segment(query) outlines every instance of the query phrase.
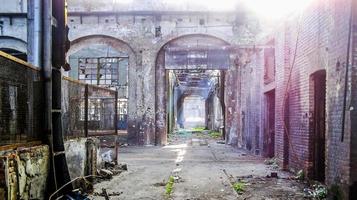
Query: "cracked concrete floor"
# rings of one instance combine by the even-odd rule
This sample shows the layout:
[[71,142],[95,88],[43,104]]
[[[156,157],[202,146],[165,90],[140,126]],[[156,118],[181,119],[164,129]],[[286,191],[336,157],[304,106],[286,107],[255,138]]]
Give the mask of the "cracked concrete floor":
[[[291,180],[284,178],[290,176],[286,172],[278,171],[280,179],[272,178],[267,179],[266,176],[275,170],[264,164],[264,160],[261,157],[252,155],[243,150],[240,150],[224,144],[218,144],[216,140],[200,135],[178,136],[173,137],[171,144],[164,147],[127,147],[119,149],[119,163],[128,163],[128,171],[112,178],[112,180],[99,183],[95,185],[95,191],[100,192],[102,188],[106,188],[108,193],[119,192],[124,192],[119,196],[113,196],[109,199],[154,199],[197,200],[215,199],[219,200],[240,199],[303,199],[302,192],[303,185]],[[231,187],[230,183],[240,177],[249,176],[245,191],[242,195],[238,195]],[[165,195],[165,187],[163,183],[167,182],[171,175],[179,178],[174,184],[172,194],[169,198]],[[91,199],[104,199],[104,197],[92,196]],[[228,176],[225,174],[223,170],[227,172]]]

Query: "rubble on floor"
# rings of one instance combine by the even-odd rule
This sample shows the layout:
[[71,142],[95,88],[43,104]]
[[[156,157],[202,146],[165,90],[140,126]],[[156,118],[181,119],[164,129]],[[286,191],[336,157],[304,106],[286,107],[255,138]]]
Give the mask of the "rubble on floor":
[[124,171],[127,171],[128,169],[127,164],[120,164],[122,163],[116,164],[116,162],[104,162],[104,168],[100,169],[97,170],[97,173],[98,177],[97,182],[99,182],[102,180],[107,180],[112,178],[113,176],[118,175]]

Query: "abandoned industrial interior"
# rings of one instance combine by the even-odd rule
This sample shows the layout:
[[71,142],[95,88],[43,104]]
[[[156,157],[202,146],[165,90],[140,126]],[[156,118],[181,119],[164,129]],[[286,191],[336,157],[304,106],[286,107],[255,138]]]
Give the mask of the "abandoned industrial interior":
[[89,0],[0,0],[0,200],[51,200],[166,199],[185,200],[278,199],[357,200],[357,0]]

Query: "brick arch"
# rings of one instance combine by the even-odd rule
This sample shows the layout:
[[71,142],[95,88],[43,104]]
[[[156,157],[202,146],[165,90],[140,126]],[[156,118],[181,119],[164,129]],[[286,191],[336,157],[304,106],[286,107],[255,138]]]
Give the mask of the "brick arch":
[[0,36],[0,48],[5,49],[11,49],[19,51],[27,54],[27,43],[24,41],[18,38],[9,36]]
[[183,46],[191,44],[195,39],[197,43],[193,44],[198,44],[202,46],[209,46],[206,44],[221,45],[228,46],[231,44],[225,40],[215,36],[206,34],[188,34],[169,39],[165,42],[163,42],[156,54],[155,67],[155,93],[156,91],[155,98],[155,145],[165,145],[167,142],[167,120],[166,111],[167,107],[166,104],[167,100],[166,83],[166,73],[164,61],[164,51],[165,47],[172,45],[179,46],[179,45]]
[[177,36],[169,36],[161,40],[161,41],[158,45],[157,55],[165,46],[166,46],[170,44],[184,40],[188,38],[198,38],[203,39],[220,42],[225,45],[229,45],[232,43],[228,42],[231,40],[229,38],[217,36],[218,35],[203,33],[188,33]]
[[84,48],[94,44],[103,44],[108,45],[112,47],[118,51],[127,53],[129,57],[131,57],[135,58],[134,50],[133,49],[128,43],[124,41],[111,36],[103,35],[87,35],[89,36],[84,36],[71,41],[71,46],[67,54],[69,56]]

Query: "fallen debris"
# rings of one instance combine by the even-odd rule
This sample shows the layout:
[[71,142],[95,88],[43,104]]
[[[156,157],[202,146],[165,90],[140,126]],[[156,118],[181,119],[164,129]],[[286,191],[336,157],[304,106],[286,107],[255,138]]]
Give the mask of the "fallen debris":
[[155,187],[162,187],[166,185],[166,181],[164,180],[161,182],[160,182],[153,184]]
[[278,173],[276,172],[271,172],[271,174],[266,176],[268,178],[278,178]]
[[105,188],[102,188],[102,192],[100,193],[97,192],[93,193],[93,196],[100,196],[105,198],[105,200],[109,200],[110,198],[108,197],[115,196],[120,196],[120,195],[124,193],[122,192],[118,192],[108,193]]
[[118,175],[124,171],[127,171],[128,169],[127,164],[117,164],[114,162],[105,162],[104,164],[104,168],[102,169],[98,169],[97,172],[98,176],[102,179],[107,180],[112,178],[113,176]]

